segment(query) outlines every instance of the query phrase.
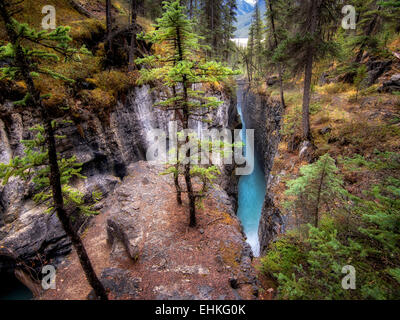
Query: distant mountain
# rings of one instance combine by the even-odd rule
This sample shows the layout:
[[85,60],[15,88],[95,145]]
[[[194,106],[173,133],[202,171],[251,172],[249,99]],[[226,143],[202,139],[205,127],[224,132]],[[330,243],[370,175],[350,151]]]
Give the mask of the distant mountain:
[[236,26],[237,30],[235,33],[235,38],[248,38],[249,31],[251,23],[255,8],[255,4],[257,1],[262,15],[266,12],[266,5],[265,0],[252,1],[250,0],[237,0],[238,11],[237,20]]
[[254,4],[251,4],[250,1],[242,0],[237,0],[237,8],[238,6],[237,15],[240,16],[241,16],[253,11],[254,7]]

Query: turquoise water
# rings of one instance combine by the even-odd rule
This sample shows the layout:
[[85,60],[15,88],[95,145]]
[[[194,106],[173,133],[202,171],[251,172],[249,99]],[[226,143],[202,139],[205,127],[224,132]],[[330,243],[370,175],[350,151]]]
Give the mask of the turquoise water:
[[[266,194],[266,185],[264,173],[258,160],[255,157],[254,165],[254,169],[251,175],[240,177],[239,183],[238,208],[238,216],[242,223],[247,238],[247,242],[251,245],[254,255],[259,257],[260,249],[258,231],[264,199]],[[243,123],[242,138],[243,142],[246,143],[246,126],[242,111],[242,88],[239,86],[237,94],[238,103],[237,108]],[[254,156],[254,149],[250,156]]]

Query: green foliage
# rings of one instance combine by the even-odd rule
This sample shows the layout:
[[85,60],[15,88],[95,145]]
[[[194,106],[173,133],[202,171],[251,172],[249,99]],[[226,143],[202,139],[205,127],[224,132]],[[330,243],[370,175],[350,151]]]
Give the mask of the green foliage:
[[[331,210],[323,214],[318,228],[308,225],[307,236],[298,229],[287,234],[271,245],[266,256],[262,258],[262,271],[274,277],[279,282],[279,298],[292,299],[400,299],[399,269],[400,268],[400,179],[390,178],[364,192],[364,197],[357,197],[341,190],[339,185],[332,189],[340,188],[338,193],[331,193]],[[364,167],[370,170],[391,170],[395,173],[399,166],[398,154],[388,152],[382,153],[376,152],[376,158],[368,161],[360,156],[340,161],[347,170],[359,170]],[[290,189],[286,192],[290,195],[297,195],[308,191],[304,187],[307,183],[305,177],[315,177],[316,167],[321,168],[321,164],[313,167],[307,166],[301,172],[303,176],[289,183]],[[342,268],[348,264],[356,269],[356,290],[344,290],[341,284],[343,277]],[[337,169],[332,167],[330,171],[338,175]],[[333,184],[341,180],[336,178]],[[327,155],[325,160],[329,161]]]
[[367,75],[367,69],[366,65],[362,65],[357,69],[356,73],[356,77],[354,79],[354,83],[357,89],[357,95],[356,99],[358,98],[358,94],[361,89],[362,89],[363,83]]
[[[44,129],[42,126],[38,125],[31,129],[35,134],[33,140],[23,140],[22,142],[25,148],[24,152],[26,156],[22,157],[17,156],[12,159],[9,164],[0,163],[0,180],[3,185],[7,184],[12,177],[18,177],[25,181],[33,183],[35,193],[33,200],[39,204],[45,204],[48,208],[46,212],[50,213],[54,211],[52,192],[50,184],[50,173],[49,162]],[[65,205],[70,208],[78,209],[81,214],[88,215],[98,214],[93,208],[93,204],[98,202],[101,198],[101,193],[95,191],[92,196],[92,204],[84,202],[84,196],[81,192],[70,185],[71,181],[74,177],[86,179],[81,173],[82,168],[82,164],[78,163],[75,156],[67,159],[59,158],[58,163],[60,171],[63,196]],[[59,135],[59,139],[65,138]]]
[[[205,122],[211,122],[211,111],[219,106],[222,102],[214,97],[207,97],[204,91],[194,89],[194,84],[208,84],[221,81],[237,73],[215,61],[207,61],[204,57],[203,51],[205,47],[200,44],[202,38],[193,32],[193,22],[187,18],[184,7],[180,5],[180,1],[164,1],[164,12],[161,18],[157,20],[153,31],[138,36],[140,38],[160,46],[158,54],[150,55],[136,60],[136,64],[143,64],[147,67],[140,70],[139,84],[152,81],[158,81],[165,86],[169,87],[171,95],[166,99],[157,103],[156,106],[166,111],[182,112],[181,125],[183,129],[188,129],[189,119]],[[190,189],[190,182],[187,191],[191,197],[202,198],[205,194],[207,187],[219,172],[215,166],[201,167],[193,164],[188,172],[188,164],[183,164],[183,160],[186,156],[187,151],[181,142],[177,145],[178,150],[172,150],[173,153],[178,155],[176,161],[167,170],[164,174],[173,174],[175,178],[185,174],[186,182],[192,177],[198,177],[204,186],[197,193]],[[197,140],[192,137],[192,141],[195,145]],[[199,155],[191,155],[191,160]],[[183,130],[177,134],[183,136]]]
[[290,199],[286,204],[286,209],[297,211],[305,219],[309,222],[313,221],[315,226],[318,227],[319,216],[322,208],[327,210],[335,204],[336,199],[340,198],[346,195],[346,191],[343,187],[343,181],[340,175],[338,175],[338,169],[335,164],[335,160],[326,154],[313,164],[308,165],[301,167],[300,172],[301,176],[294,180],[287,182],[288,188],[284,194]]
[[395,170],[400,169],[400,154],[392,152],[380,152],[376,150],[374,155],[374,159],[370,160],[366,160],[364,156],[358,155],[353,156],[352,158],[346,157],[344,159],[340,159],[345,169],[353,171],[370,170],[378,171],[381,170]]
[[55,31],[45,31],[47,30],[37,31],[27,25],[29,24],[20,23],[12,18],[12,27],[18,35],[18,42],[14,44],[10,42],[0,47],[0,60],[13,61],[6,66],[0,68],[0,79],[21,80],[22,74],[19,66],[15,61],[17,47],[22,46],[24,56],[30,66],[30,73],[33,78],[37,78],[42,75],[68,82],[74,82],[73,80],[66,77],[62,74],[58,73],[43,65],[43,62],[50,63],[58,63],[61,54],[67,61],[72,59],[79,60],[79,54],[91,54],[84,46],[80,49],[76,49],[70,46],[72,40],[69,35],[70,27],[59,26]]

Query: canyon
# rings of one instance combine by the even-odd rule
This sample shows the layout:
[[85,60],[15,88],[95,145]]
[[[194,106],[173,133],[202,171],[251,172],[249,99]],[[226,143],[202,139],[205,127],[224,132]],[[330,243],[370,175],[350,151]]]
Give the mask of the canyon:
[[[133,198],[137,189],[141,197],[146,194],[146,182],[153,186],[159,178],[154,172],[163,170],[149,167],[144,163],[146,151],[151,141],[149,133],[153,127],[168,130],[168,122],[173,119],[173,114],[168,115],[154,108],[153,104],[159,97],[149,86],[132,88],[124,101],[119,101],[106,120],[102,117],[83,112],[75,122],[62,128],[60,133],[66,137],[60,145],[59,152],[64,156],[75,155],[79,162],[83,163],[83,173],[88,179],[76,182],[76,187],[88,195],[95,191],[101,191],[104,199],[97,207],[102,213],[96,218],[81,218],[76,221],[76,227],[82,234],[102,227],[103,242],[94,241],[105,245],[100,248],[89,244],[89,249],[96,257],[96,252],[100,250],[118,260],[124,252],[121,248],[125,247],[131,260],[135,258],[135,250],[143,250],[128,245],[134,241],[144,242],[143,238],[138,237],[136,231],[118,230],[120,216],[114,224],[107,215],[128,210],[115,205],[123,192],[125,198]],[[0,216],[0,274],[12,274],[18,269],[31,276],[21,279],[33,291],[40,291],[35,281],[28,283],[27,278],[32,280],[40,278],[41,267],[45,264],[53,264],[66,271],[61,274],[67,275],[68,268],[62,267],[69,263],[73,268],[73,254],[70,242],[61,227],[56,216],[43,214],[43,208],[32,202],[32,187],[18,180],[14,180],[9,184],[0,188],[1,209]],[[227,218],[217,218],[217,225],[224,228],[220,235],[227,244],[214,244],[217,251],[213,253],[222,266],[217,268],[222,273],[210,293],[220,286],[230,288],[223,296],[227,298],[256,297],[258,284],[252,264],[253,254],[243,232],[241,224],[236,214],[238,203],[238,177],[233,174],[235,166],[224,166],[218,185],[210,191],[210,198],[216,198],[227,207],[218,214],[229,213]],[[27,112],[13,112],[11,104],[5,101],[1,107],[3,112],[0,121],[0,161],[5,162],[9,161],[10,157],[24,154],[20,140],[29,138],[31,134],[29,129],[35,122],[35,115]],[[222,128],[239,129],[242,123],[236,108],[236,97],[229,97],[223,93],[213,92],[223,103],[221,107],[213,113],[211,128]],[[263,102],[256,101],[249,91],[244,91],[244,104],[249,106],[245,113],[259,116],[254,119],[247,119],[251,127],[254,123],[256,130],[256,144],[261,144],[257,137],[267,116],[275,116],[275,121],[267,131],[262,131],[262,137],[272,136],[274,131],[278,130],[277,125],[279,109],[273,114],[260,113],[264,108]],[[217,296],[200,294],[202,289],[185,296],[185,290],[171,289],[163,290],[169,294],[141,295],[141,297],[164,298],[188,296],[198,299],[205,298],[220,298]],[[265,173],[269,170],[275,149],[265,150],[257,148],[256,153],[265,155],[263,160]],[[259,238],[272,240],[276,233],[261,227],[264,220],[268,219],[268,209],[264,208],[259,232],[267,231],[269,235]],[[116,278],[126,273],[119,268],[104,266],[103,270],[97,271],[103,275],[109,271]],[[146,215],[139,214],[135,208],[129,208],[137,216],[141,216],[150,226],[156,209],[150,209]],[[208,234],[209,226],[215,224],[211,218],[200,230],[200,235]],[[141,179],[144,184],[139,189],[131,185],[135,177]],[[184,274],[194,266],[187,266],[173,271]],[[159,231],[153,232],[156,244],[165,241],[157,238]],[[117,237],[110,236],[110,230],[117,229]],[[207,124],[192,123],[194,129]],[[98,236],[97,232],[93,239],[85,238],[89,243]],[[171,184],[166,180],[161,180],[160,184]],[[130,224],[135,224],[137,220],[133,216]],[[114,281],[114,290],[121,290]],[[180,212],[179,208],[174,208],[174,213]],[[153,202],[145,208],[152,208]],[[242,291],[242,297],[236,290]],[[226,267],[229,272],[222,272]],[[225,279],[221,286],[221,278]],[[234,241],[226,240],[233,237]],[[139,169],[132,169],[139,165]],[[85,298],[84,294],[78,297]],[[219,254],[221,250],[226,253]]]

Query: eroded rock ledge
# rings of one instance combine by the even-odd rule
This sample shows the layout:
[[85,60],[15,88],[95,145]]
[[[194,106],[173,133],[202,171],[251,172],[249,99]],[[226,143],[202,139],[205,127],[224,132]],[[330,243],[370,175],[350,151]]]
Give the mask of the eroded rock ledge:
[[280,102],[258,94],[253,93],[249,88],[244,93],[243,101],[244,111],[244,115],[248,129],[255,129],[255,146],[256,154],[263,165],[264,172],[267,186],[267,192],[264,203],[259,228],[260,252],[264,255],[271,241],[275,240],[278,235],[283,232],[284,225],[284,221],[279,209],[275,207],[273,199],[273,194],[270,193],[271,178],[271,172],[277,152],[279,143],[281,138],[280,134],[283,111],[282,106]]
[[[217,185],[204,201],[204,207],[198,212],[198,227],[194,229],[188,228],[188,219],[187,208],[185,204],[181,207],[177,205],[173,185],[169,177],[159,175],[162,169],[142,161],[129,166],[128,175],[102,203],[102,214],[93,219],[91,226],[85,234],[84,241],[97,272],[111,291],[111,298],[127,299],[255,299],[258,292],[256,275],[251,265],[252,253],[241,232],[240,223],[235,214],[231,200],[225,191]],[[73,252],[59,268],[57,276],[57,290],[45,292],[42,299],[85,299],[90,291],[79,264],[76,254]]]

